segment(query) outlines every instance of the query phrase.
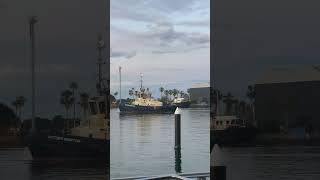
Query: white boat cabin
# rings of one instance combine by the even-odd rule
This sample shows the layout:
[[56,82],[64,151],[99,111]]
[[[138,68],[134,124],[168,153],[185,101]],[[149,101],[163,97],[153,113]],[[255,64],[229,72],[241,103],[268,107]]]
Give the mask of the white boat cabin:
[[99,139],[109,139],[109,129],[110,123],[108,115],[106,113],[107,111],[105,98],[101,96],[91,98],[88,102],[88,112],[89,113],[85,112],[79,126],[76,127],[71,130],[73,136],[87,137]]

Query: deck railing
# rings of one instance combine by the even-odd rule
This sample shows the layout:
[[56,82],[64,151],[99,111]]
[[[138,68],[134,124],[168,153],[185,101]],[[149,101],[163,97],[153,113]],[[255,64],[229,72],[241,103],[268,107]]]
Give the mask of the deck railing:
[[117,178],[113,178],[113,180],[209,180],[210,178],[210,172],[206,172],[204,173],[183,173],[175,175],[176,174],[170,175],[165,175],[153,176],[149,176],[131,177]]

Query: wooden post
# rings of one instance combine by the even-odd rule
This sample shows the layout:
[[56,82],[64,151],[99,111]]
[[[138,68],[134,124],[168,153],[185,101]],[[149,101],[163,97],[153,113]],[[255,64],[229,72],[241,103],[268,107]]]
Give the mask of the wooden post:
[[226,167],[223,163],[222,161],[223,157],[222,152],[221,154],[220,147],[216,144],[215,144],[211,153],[211,159],[210,172],[211,176],[210,179],[217,180],[226,180]]
[[179,108],[176,108],[176,110],[174,114],[175,118],[175,149],[180,148],[181,148],[181,114]]

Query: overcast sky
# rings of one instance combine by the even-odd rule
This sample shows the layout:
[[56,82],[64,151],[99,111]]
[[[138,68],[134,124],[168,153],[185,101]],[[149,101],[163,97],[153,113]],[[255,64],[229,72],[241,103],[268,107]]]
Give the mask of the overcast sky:
[[238,97],[244,96],[248,84],[251,84],[258,80],[264,73],[275,67],[293,67],[310,66],[316,64],[320,64],[320,10],[319,12],[320,5],[319,1],[307,0],[303,1],[299,0],[268,0],[264,1],[248,0],[216,0],[212,11],[214,18],[214,25],[212,29],[214,36],[213,56],[212,67],[211,80],[215,87],[221,89],[226,92],[230,91]]
[[32,15],[38,16],[39,21],[36,25],[37,75],[37,98],[37,115],[44,117],[49,117],[55,114],[64,114],[63,106],[59,102],[60,94],[62,90],[66,89],[71,81],[79,82],[79,90],[89,92],[93,95],[95,93],[96,67],[97,52],[96,48],[97,38],[98,34],[108,35],[107,26],[107,10],[109,10],[106,0],[96,0],[92,1],[84,0],[21,0],[0,0],[0,20],[1,24],[0,33],[0,101],[9,104],[14,100],[16,96],[22,95],[26,97],[27,101],[24,113],[26,117],[30,117],[31,92],[30,69],[30,61],[28,51],[29,46],[28,17]]
[[111,76],[111,92],[119,92],[119,80],[118,67],[122,66],[122,84],[123,88],[122,93],[123,97],[128,97],[128,88],[139,88],[140,73],[144,74],[144,85],[150,88],[155,96],[159,96],[159,87],[180,89],[186,91],[192,84],[200,82],[209,82],[210,76],[210,0],[111,0],[110,34],[111,58],[111,66],[110,70]]

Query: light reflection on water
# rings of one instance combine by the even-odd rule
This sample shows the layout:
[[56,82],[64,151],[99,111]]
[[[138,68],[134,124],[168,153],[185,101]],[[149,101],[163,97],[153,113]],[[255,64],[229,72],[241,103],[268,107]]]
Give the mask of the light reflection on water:
[[176,153],[179,157],[179,153],[174,151],[174,116],[161,114],[133,115],[120,115],[115,108],[111,112],[111,163],[110,170],[112,178],[121,177],[152,175],[171,174],[180,171],[185,173],[194,172],[209,172],[210,165],[209,142],[209,109],[182,109],[181,116],[181,159],[175,157]]

